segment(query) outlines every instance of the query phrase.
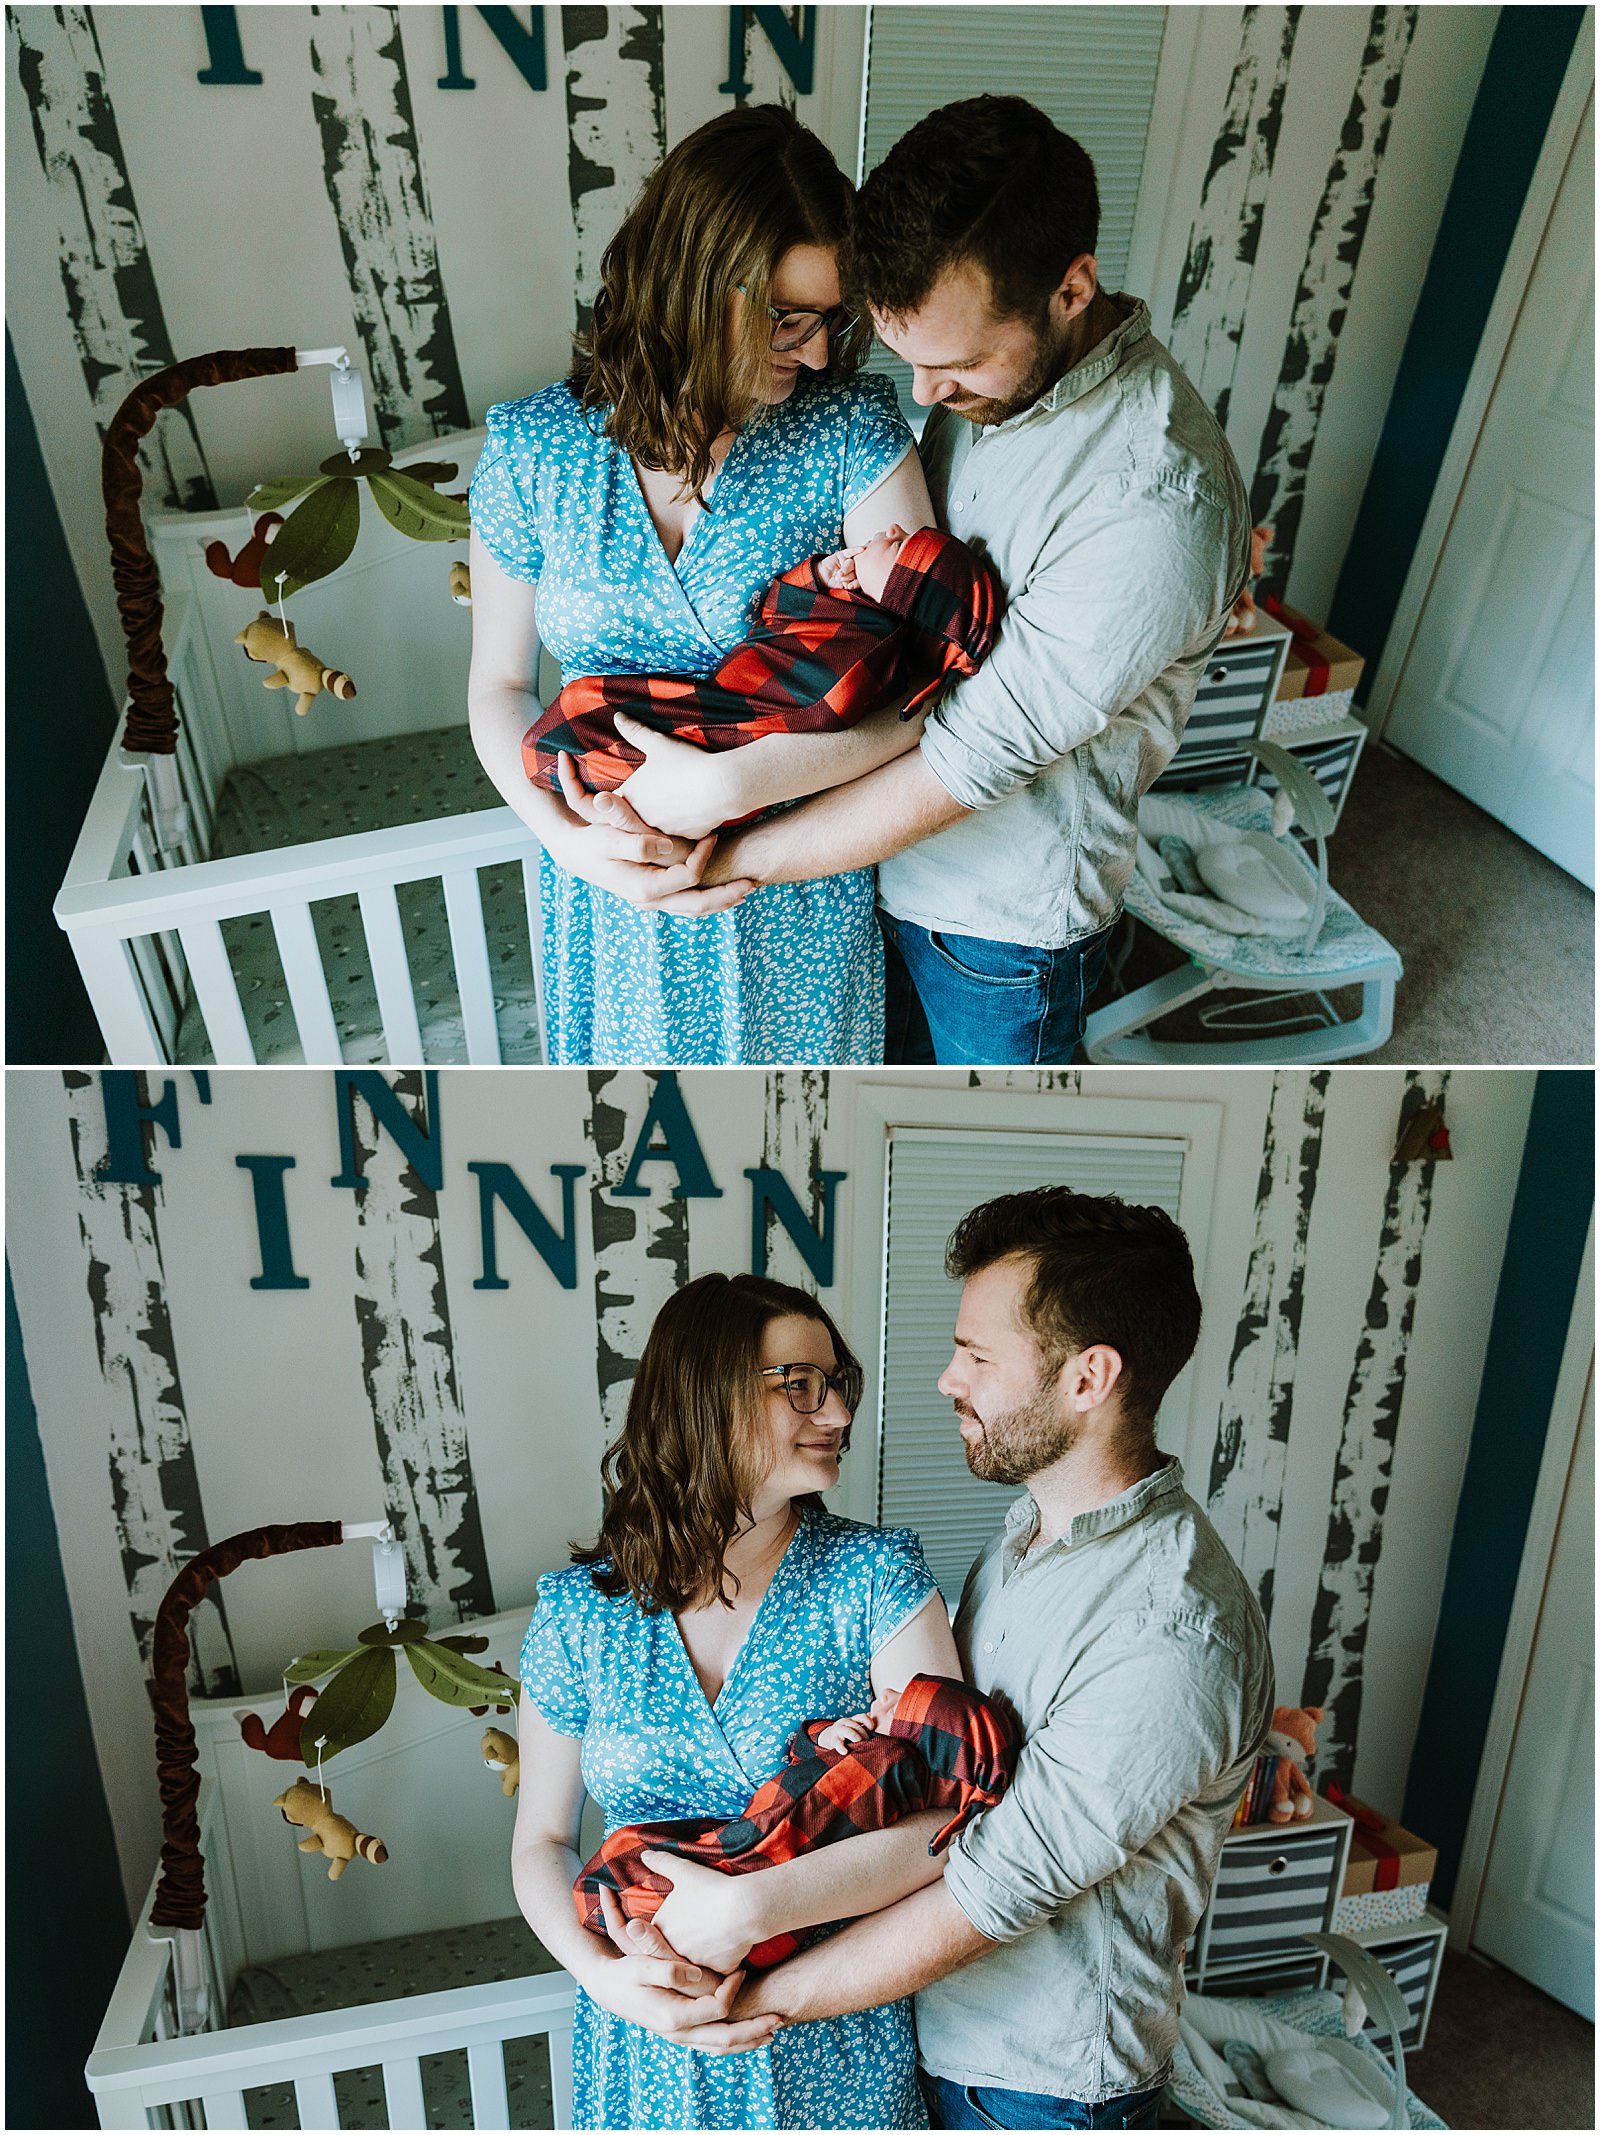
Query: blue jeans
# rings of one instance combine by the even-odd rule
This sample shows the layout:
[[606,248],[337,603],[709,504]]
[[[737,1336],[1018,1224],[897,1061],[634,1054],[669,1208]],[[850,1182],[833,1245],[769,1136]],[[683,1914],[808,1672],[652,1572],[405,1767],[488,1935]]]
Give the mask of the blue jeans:
[[930,930],[879,911],[885,942],[887,1009],[885,1057],[892,1064],[1040,1065],[1069,1063],[1082,1035],[1085,1006],[1103,972],[1111,928],[1054,950]]
[[1094,2105],[1049,2095],[1000,2088],[965,2086],[934,2075],[919,2066],[918,2079],[929,2111],[930,2125],[936,2129],[1004,2129],[1027,2130],[1155,2127],[1161,2088],[1123,2095]]

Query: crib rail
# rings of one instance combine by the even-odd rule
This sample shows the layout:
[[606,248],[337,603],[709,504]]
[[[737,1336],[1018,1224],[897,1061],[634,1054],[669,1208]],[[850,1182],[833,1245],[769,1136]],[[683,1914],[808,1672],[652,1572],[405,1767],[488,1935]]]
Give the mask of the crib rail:
[[112,761],[104,771],[70,871],[55,902],[55,916],[69,936],[114,1066],[171,1062],[187,984],[193,987],[218,1065],[255,1064],[256,1054],[220,927],[223,920],[267,914],[273,927],[304,1061],[338,1065],[341,1055],[333,1010],[314,932],[311,906],[332,896],[357,895],[390,1062],[409,1065],[426,1060],[395,891],[403,883],[438,880],[443,889],[469,1059],[474,1064],[499,1064],[501,1055],[477,870],[507,860],[521,863],[531,943],[538,944],[537,850],[526,828],[509,807],[295,845],[287,850],[165,866],[151,843],[151,815],[143,770]]
[[346,2071],[381,2066],[390,2128],[417,2129],[426,2126],[420,2063],[428,2054],[467,2051],[474,2129],[510,2128],[502,2048],[509,2041],[542,2036],[548,2040],[555,2128],[571,2127],[571,2049],[575,1982],[563,1972],[364,2005],[358,2009],[280,2020],[187,2038],[155,2039],[137,2046],[97,2046],[84,2071],[104,2127],[123,2129],[175,2124],[163,2115],[198,2104],[206,2129],[245,2129],[245,2092],[265,2085],[293,2082],[301,2128],[334,2129],[340,2126],[333,2078]]

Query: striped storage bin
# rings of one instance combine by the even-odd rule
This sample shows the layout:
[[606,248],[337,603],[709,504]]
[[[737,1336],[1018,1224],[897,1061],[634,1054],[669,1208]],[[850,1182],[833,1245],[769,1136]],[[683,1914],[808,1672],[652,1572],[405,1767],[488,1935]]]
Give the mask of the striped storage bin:
[[[1390,1973],[1408,2007],[1411,2019],[1402,2033],[1402,2042],[1408,2051],[1423,2045],[1448,1935],[1448,1920],[1430,1908],[1424,1918],[1403,1928],[1392,1927],[1366,1930],[1349,1938],[1369,1950]],[[1377,2027],[1369,2021],[1364,2030],[1377,2037]],[[1337,1960],[1331,1967],[1337,1976]]]
[[[1324,1985],[1327,1960],[1317,1950],[1302,1948],[1298,1954],[1250,1963],[1238,1969],[1216,1965],[1209,1968],[1205,1980],[1205,1992],[1223,1996],[1282,1993],[1302,1988],[1317,1988]],[[1189,1985],[1199,1987],[1198,1967],[1185,1965],[1185,1978]]]
[[[1233,764],[1247,768],[1250,760],[1239,754],[1238,745],[1258,735],[1274,697],[1290,640],[1282,626],[1263,614],[1256,633],[1217,645],[1202,672],[1178,751],[1156,785],[1171,790],[1188,790],[1201,781],[1193,775],[1201,762],[1231,757]],[[1224,783],[1242,782],[1238,770]]]
[[[1311,732],[1274,736],[1275,740],[1309,769],[1335,810],[1335,828],[1349,791],[1368,731],[1360,721],[1348,717]],[[1266,791],[1275,791],[1277,782],[1263,765],[1255,770],[1255,781]]]
[[1201,1928],[1199,1960],[1208,1985],[1217,1968],[1279,1952],[1297,1937],[1327,1929],[1342,1878],[1348,1831],[1341,1826],[1314,1823],[1300,1828],[1249,1828],[1224,1847],[1210,1907]]

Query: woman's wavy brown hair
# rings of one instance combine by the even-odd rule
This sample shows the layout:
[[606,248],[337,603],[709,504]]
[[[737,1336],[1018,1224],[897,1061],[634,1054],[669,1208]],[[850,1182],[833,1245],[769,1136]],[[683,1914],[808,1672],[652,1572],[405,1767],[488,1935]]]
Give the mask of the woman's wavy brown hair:
[[[829,1331],[838,1364],[858,1363],[828,1312],[806,1291],[762,1277],[713,1273],[686,1284],[656,1314],[632,1387],[623,1431],[601,1461],[607,1500],[597,1543],[572,1548],[572,1561],[590,1566],[593,1585],[611,1598],[627,1593],[647,1612],[685,1608],[713,1596],[731,1608],[739,1583],[724,1567],[725,1550],[739,1528],[749,1523],[751,1500],[767,1468],[760,1358],[762,1335],[770,1321],[791,1314],[811,1319]],[[821,1507],[820,1497],[809,1493],[796,1504]]]
[[[847,233],[854,190],[823,143],[781,105],[758,105],[725,111],[682,140],[656,168],[604,254],[590,328],[578,338],[569,384],[587,412],[604,414],[607,434],[644,467],[681,474],[697,495],[710,475],[712,444],[723,431],[747,421],[768,356],[770,284],[781,257],[797,244],[838,249]],[[870,324],[864,320],[830,344],[828,376],[847,376],[858,367],[871,341]],[[731,353],[727,344],[728,307],[743,285],[740,341]]]

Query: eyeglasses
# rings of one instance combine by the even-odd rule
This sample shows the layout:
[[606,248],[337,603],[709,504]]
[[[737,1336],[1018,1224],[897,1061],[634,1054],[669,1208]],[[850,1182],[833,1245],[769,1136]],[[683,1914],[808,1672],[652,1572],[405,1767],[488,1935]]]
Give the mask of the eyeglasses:
[[[771,322],[770,347],[777,353],[791,352],[807,344],[820,331],[825,331],[830,338],[847,334],[856,323],[858,315],[843,305],[824,310],[809,308],[784,310],[769,304],[767,310]],[[738,286],[741,295],[747,293],[746,285]]]
[[829,1389],[837,1393],[845,1410],[853,1416],[860,1403],[864,1388],[862,1371],[858,1365],[844,1364],[830,1374],[815,1364],[793,1363],[761,1368],[759,1375],[781,1378],[791,1407],[798,1415],[816,1414],[825,1403]]

